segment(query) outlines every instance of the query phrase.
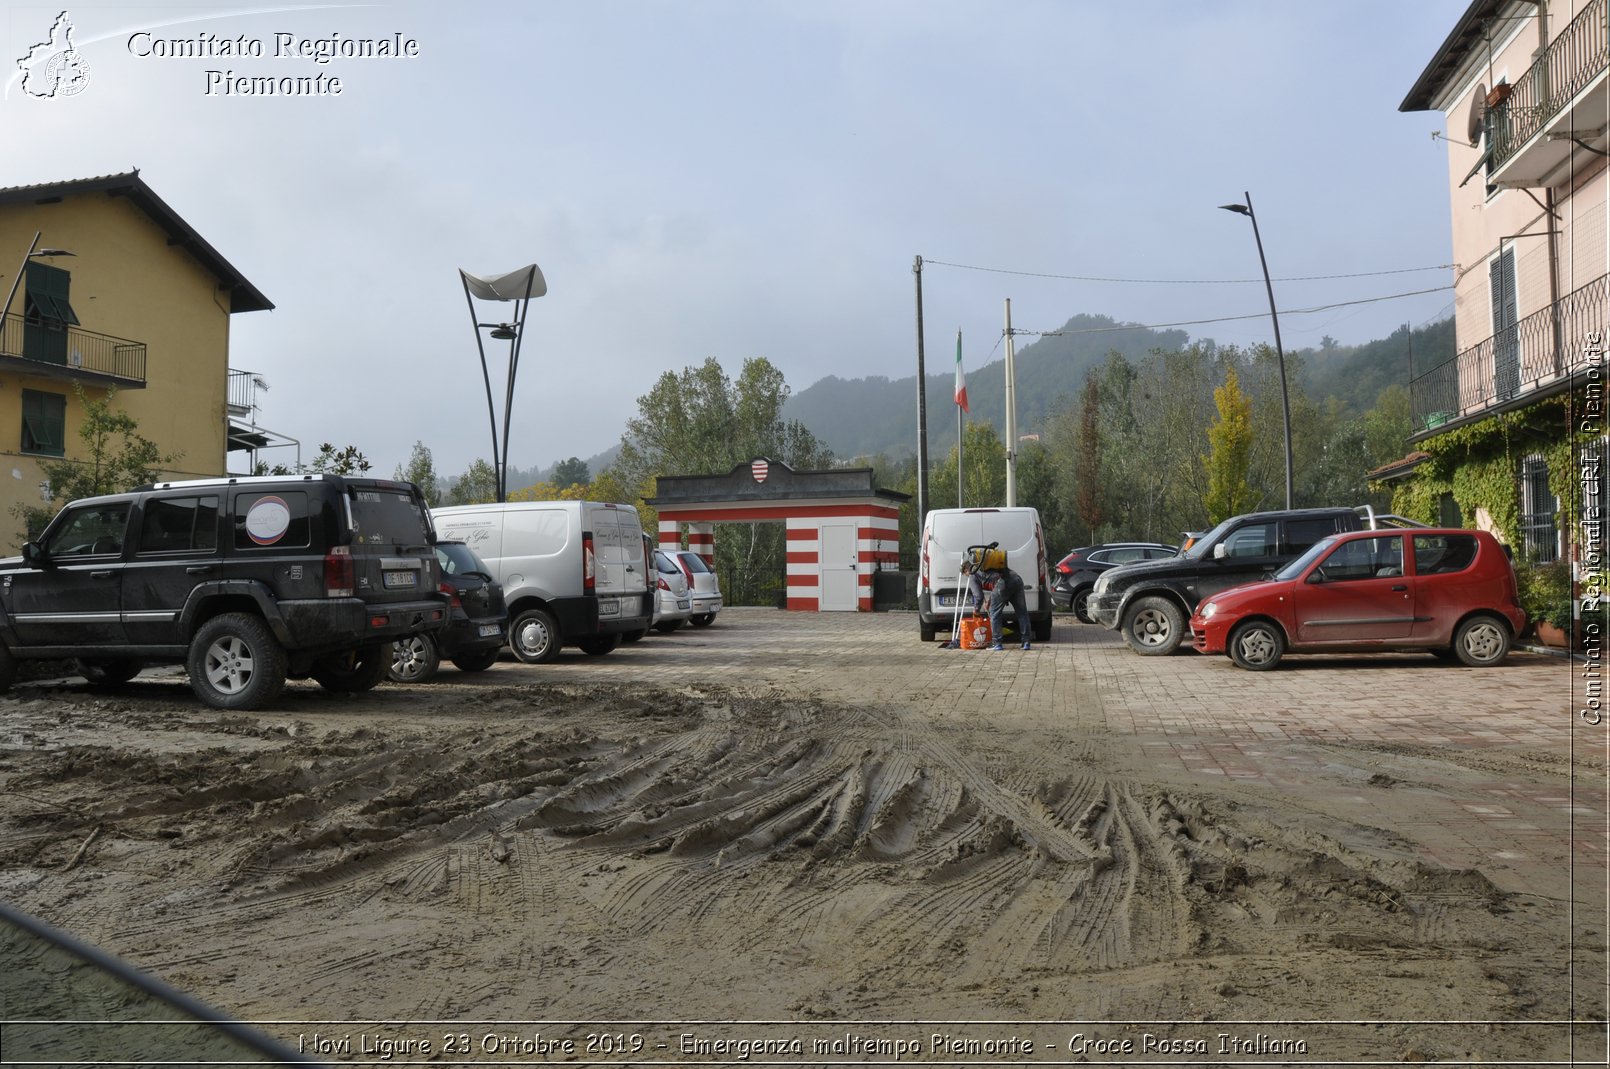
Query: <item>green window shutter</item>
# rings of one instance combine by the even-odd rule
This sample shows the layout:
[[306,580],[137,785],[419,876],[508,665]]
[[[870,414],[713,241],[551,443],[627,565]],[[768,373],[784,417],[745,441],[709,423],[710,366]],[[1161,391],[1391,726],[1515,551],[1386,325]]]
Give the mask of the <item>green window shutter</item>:
[[62,395],[28,390],[22,392],[23,421],[21,446],[23,452],[64,456],[66,397]]
[[26,268],[26,286],[28,298],[32,300],[42,316],[59,320],[71,325],[81,325],[69,302],[70,273],[66,270],[46,264],[29,261]]

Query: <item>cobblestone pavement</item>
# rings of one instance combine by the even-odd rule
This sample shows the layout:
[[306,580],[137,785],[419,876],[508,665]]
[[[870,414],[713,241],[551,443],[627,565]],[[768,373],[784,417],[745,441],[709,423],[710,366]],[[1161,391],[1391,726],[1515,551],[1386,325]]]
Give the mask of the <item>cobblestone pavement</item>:
[[[645,680],[661,685],[717,684],[777,689],[781,696],[904,708],[938,730],[995,720],[1001,735],[1071,758],[1097,747],[1112,771],[1289,804],[1409,838],[1427,859],[1455,868],[1479,868],[1499,886],[1561,895],[1604,883],[1606,863],[1606,726],[1589,726],[1579,714],[1586,702],[1581,663],[1521,650],[1496,669],[1468,669],[1421,654],[1291,657],[1273,673],[1244,673],[1224,658],[1184,653],[1162,658],[1135,655],[1111,632],[1058,615],[1052,641],[1028,651],[959,651],[920,642],[912,613],[817,614],[729,607],[711,628],[656,634],[601,659],[570,651],[546,671],[567,682]],[[495,673],[532,670],[508,662]]]

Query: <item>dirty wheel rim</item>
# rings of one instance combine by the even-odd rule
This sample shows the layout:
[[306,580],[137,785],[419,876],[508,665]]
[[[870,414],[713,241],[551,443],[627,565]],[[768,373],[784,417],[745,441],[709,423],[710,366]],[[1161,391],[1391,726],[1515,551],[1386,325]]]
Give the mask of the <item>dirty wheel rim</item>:
[[1266,628],[1256,627],[1247,630],[1240,637],[1237,645],[1242,658],[1247,663],[1253,665],[1267,664],[1276,653],[1276,644],[1271,633]]
[[1493,660],[1500,656],[1504,648],[1504,637],[1497,625],[1491,622],[1483,621],[1467,629],[1463,638],[1465,652],[1473,659],[1485,662]]
[[540,618],[533,617],[523,620],[516,635],[521,648],[530,656],[539,657],[545,653],[552,640],[549,630]]
[[1077,619],[1088,623],[1090,619],[1088,609],[1088,604],[1090,597],[1090,591],[1082,591],[1075,595],[1070,606]]
[[240,692],[247,687],[255,671],[254,656],[251,647],[238,636],[224,636],[213,642],[206,652],[205,671],[208,682],[219,692],[232,695]]
[[1162,646],[1171,639],[1170,621],[1166,613],[1157,609],[1149,608],[1140,611],[1134,619],[1133,630],[1136,640],[1145,646]]
[[393,671],[397,676],[410,681],[416,679],[423,673],[427,659],[426,639],[422,636],[414,635],[394,641]]

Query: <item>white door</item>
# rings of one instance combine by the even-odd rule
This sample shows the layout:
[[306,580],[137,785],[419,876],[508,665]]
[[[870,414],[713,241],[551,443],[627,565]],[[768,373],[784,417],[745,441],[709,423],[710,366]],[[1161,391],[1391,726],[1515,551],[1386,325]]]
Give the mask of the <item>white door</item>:
[[821,528],[819,561],[821,573],[821,582],[819,606],[821,611],[857,611],[859,599],[857,529],[854,524],[825,525]]

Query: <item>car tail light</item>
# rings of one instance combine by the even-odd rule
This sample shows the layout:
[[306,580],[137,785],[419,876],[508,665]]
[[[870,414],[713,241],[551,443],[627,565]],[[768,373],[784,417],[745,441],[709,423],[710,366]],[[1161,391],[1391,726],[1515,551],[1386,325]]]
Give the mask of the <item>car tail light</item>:
[[1065,562],[1058,562],[1057,569],[1061,574],[1066,575],[1071,574],[1072,568]]
[[583,593],[594,593],[596,589],[594,539],[591,533],[583,533]]
[[683,558],[680,555],[674,558],[685,576],[690,589],[694,586],[694,576],[692,570],[688,566]]
[[350,547],[340,546],[331,549],[324,557],[324,579],[327,597],[351,597],[355,591],[355,573],[354,564],[350,554]]
[[658,578],[657,585],[660,590],[670,591],[671,589],[666,579],[662,576]]
[[457,589],[447,582],[441,582],[438,586],[439,592],[449,595],[451,608],[462,608],[462,602]]

